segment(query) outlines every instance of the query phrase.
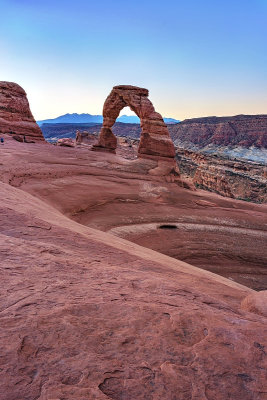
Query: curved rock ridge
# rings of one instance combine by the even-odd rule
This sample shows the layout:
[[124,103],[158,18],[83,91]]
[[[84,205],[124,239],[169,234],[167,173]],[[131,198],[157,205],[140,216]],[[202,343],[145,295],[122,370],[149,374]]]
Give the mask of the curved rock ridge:
[[161,115],[155,111],[154,106],[148,98],[148,89],[127,85],[114,86],[104,104],[103,111],[103,125],[101,130],[98,144],[93,148],[96,150],[104,149],[108,151],[115,152],[117,145],[117,140],[111,129],[115,122],[120,112],[124,107],[129,106],[131,110],[135,112],[140,119],[141,127],[141,133],[140,144],[138,150],[138,157],[154,156],[174,159],[175,150],[166,125]]
[[37,124],[30,110],[30,108],[26,93],[23,88],[16,84],[17,83],[1,81],[0,84],[0,134],[9,134],[13,136],[15,140],[28,142],[45,141],[41,130]]

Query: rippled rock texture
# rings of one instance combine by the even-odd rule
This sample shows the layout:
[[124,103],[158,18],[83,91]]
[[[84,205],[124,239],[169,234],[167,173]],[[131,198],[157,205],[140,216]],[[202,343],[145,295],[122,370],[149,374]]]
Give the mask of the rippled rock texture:
[[13,138],[19,141],[32,142],[45,141],[41,130],[35,121],[31,112],[25,91],[17,84],[12,82],[2,82],[0,84],[0,134],[8,134],[13,136]]
[[[108,227],[155,220],[167,225],[174,219],[196,223],[202,221],[201,230],[195,229],[195,237],[210,241],[213,234],[214,249],[221,244],[215,239],[214,223],[222,227],[221,232],[226,236],[232,227],[237,239],[240,228],[250,224],[261,233],[264,228],[265,206],[245,203],[204,192],[186,190],[174,184],[156,180],[148,172],[148,163],[152,164],[156,161],[140,159],[134,161],[124,160],[113,154],[89,151],[86,147],[59,147],[45,143],[31,144],[20,143],[8,138],[0,165],[0,254],[1,258],[0,337],[1,362],[0,375],[0,400],[203,400],[266,400],[266,350],[267,346],[266,317],[241,308],[241,301],[255,291],[232,281],[159,253],[101,231]],[[254,239],[249,235],[246,243],[254,246]],[[188,245],[193,242],[191,229],[188,233]],[[206,229],[205,224],[213,224],[212,230]]]

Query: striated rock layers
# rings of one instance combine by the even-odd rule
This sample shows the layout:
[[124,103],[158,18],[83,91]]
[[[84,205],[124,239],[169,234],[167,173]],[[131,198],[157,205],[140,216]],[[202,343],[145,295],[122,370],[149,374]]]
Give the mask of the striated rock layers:
[[199,188],[217,193],[224,196],[249,201],[263,203],[267,203],[267,184],[266,169],[262,164],[246,160],[238,159],[231,160],[221,156],[205,154],[183,149],[177,149],[176,156],[181,174],[192,178],[195,185]]
[[93,147],[96,149],[105,149],[114,153],[117,146],[117,140],[111,129],[115,122],[120,112],[124,107],[129,106],[136,114],[140,118],[141,128],[142,129],[141,133],[140,144],[138,150],[138,156],[141,157],[154,156],[174,159],[175,150],[166,125],[163,120],[162,116],[156,112],[151,102],[148,98],[149,91],[146,89],[128,85],[122,85],[120,86],[115,86],[105,101],[103,111],[103,125],[100,134],[98,145]]
[[29,142],[44,141],[44,138],[41,130],[35,121],[31,112],[25,91],[17,84],[12,82],[2,82],[0,84],[0,134],[11,134],[16,140]]
[[239,115],[231,117],[211,117],[187,119],[178,124],[169,126],[169,130],[172,138],[179,145],[182,143],[190,143],[196,145],[200,148],[210,145],[225,146],[239,146],[247,148],[254,146],[257,148],[267,148],[267,115]]

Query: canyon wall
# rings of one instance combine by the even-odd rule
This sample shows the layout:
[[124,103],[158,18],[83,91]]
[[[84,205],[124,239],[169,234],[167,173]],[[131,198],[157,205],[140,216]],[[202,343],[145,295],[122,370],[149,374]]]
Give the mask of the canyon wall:
[[196,187],[214,192],[224,196],[242,200],[263,203],[267,203],[267,168],[259,163],[241,160],[232,160],[214,155],[210,155],[183,149],[177,149],[176,157],[182,175],[192,178]]
[[34,119],[29,106],[26,93],[18,84],[11,82],[2,82],[0,84],[0,134],[8,134],[13,136],[13,138],[19,141],[31,142],[44,141],[44,138],[41,130]]
[[168,127],[172,138],[177,147],[177,157],[182,173],[191,177],[197,187],[215,192],[224,196],[255,202],[267,202],[267,123],[267,115],[240,115],[232,117],[211,117],[190,119]]

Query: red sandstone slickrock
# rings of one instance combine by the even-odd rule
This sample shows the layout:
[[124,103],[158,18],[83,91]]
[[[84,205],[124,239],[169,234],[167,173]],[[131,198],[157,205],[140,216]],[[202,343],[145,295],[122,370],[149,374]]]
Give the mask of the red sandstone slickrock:
[[[148,172],[147,160],[124,160],[113,154],[93,152],[82,146],[73,148],[39,144],[23,144],[7,139],[0,167],[0,200],[1,208],[0,231],[1,268],[0,331],[1,368],[0,373],[0,400],[50,400],[55,399],[78,400],[216,400],[265,400],[267,391],[266,320],[264,316],[241,309],[241,301],[255,291],[235,282],[101,231],[103,227],[165,219],[165,224],[172,219],[180,221],[202,221],[203,227],[197,235],[213,244],[216,229],[210,237],[205,227],[211,223],[228,224],[227,231],[240,235],[234,226],[253,224],[256,236],[263,233],[266,206],[249,204],[203,192],[186,190],[175,184],[155,180]],[[220,268],[230,267],[228,258]],[[187,247],[192,240],[191,236],[183,246]],[[246,229],[244,238],[252,232]],[[236,248],[239,240],[231,246]],[[252,242],[249,235],[246,243]],[[215,240],[214,252],[218,244]]]
[[[18,143],[7,136],[1,156],[0,171],[0,290],[0,400],[255,400],[266,400],[267,386],[267,337],[266,318],[262,312],[263,297],[258,297],[254,290],[233,281],[144,247],[115,236],[105,231],[124,225],[129,228],[135,224],[143,229],[144,223],[167,224],[176,221],[178,229],[190,234],[187,242],[172,242],[177,250],[199,243],[201,238],[211,249],[211,264],[215,253],[222,261],[220,268],[233,269],[228,253],[233,248],[238,250],[236,257],[244,262],[244,248],[254,246],[251,250],[257,260],[266,242],[266,206],[246,203],[199,191],[186,190],[179,184],[167,181],[161,176],[168,173],[171,163],[159,155],[154,159],[126,160],[114,154],[90,151],[86,146],[64,147],[43,143]],[[230,233],[238,239],[243,235],[244,247],[239,240],[229,242],[226,261],[218,251],[218,229],[224,240]],[[192,244],[192,231],[197,232],[197,240]],[[253,308],[244,305],[250,297]],[[246,280],[252,273],[240,273]],[[205,256],[205,248],[201,245],[200,254]],[[261,268],[261,277],[265,276],[266,268]]]
[[13,136],[13,138],[19,141],[33,142],[44,141],[44,138],[41,130],[35,121],[31,112],[25,91],[16,83],[0,81],[0,134],[8,134]]

